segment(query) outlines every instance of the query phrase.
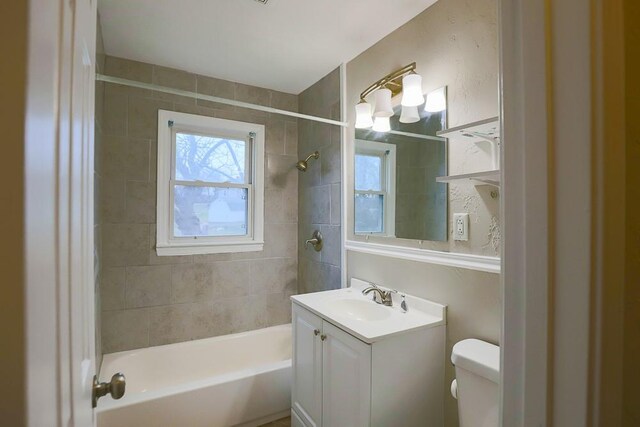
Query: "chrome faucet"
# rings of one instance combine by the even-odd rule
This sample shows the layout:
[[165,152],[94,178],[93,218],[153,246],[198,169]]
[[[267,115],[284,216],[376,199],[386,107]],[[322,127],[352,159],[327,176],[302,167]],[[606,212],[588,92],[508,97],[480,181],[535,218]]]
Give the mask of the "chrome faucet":
[[369,283],[370,286],[364,289],[362,292],[363,295],[367,295],[372,292],[375,292],[373,299],[374,302],[387,306],[392,306],[392,295],[393,291],[385,291],[381,289],[373,283]]

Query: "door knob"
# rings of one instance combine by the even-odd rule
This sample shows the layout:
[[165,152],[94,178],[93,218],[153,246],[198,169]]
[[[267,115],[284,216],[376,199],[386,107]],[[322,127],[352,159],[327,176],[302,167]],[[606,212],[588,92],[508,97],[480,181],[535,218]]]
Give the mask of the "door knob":
[[99,382],[96,376],[94,376],[92,399],[92,406],[94,409],[97,405],[98,398],[105,396],[108,392],[114,400],[120,399],[125,393],[126,379],[123,373],[115,373],[112,377],[110,382]]

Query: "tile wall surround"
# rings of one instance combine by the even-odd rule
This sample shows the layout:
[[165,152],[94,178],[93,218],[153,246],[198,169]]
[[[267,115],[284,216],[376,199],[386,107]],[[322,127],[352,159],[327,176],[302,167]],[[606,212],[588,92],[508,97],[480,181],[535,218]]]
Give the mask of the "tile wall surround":
[[[101,176],[97,196],[102,231],[101,274],[102,351],[106,353],[227,334],[290,322],[290,296],[298,290],[298,172],[295,167],[298,156],[298,120],[290,117],[237,108],[217,103],[106,83],[104,87],[104,114],[98,166]],[[157,109],[162,109],[262,124],[266,125],[265,188],[265,251],[247,253],[157,257],[155,250]],[[198,75],[160,66],[106,56],[103,74],[293,111],[298,111],[298,96]]]
[[[299,292],[304,293],[340,288],[341,284],[341,138],[342,127],[309,121],[300,121],[299,153],[302,158],[317,150],[321,156],[316,162],[311,158],[307,172],[300,173],[299,182],[298,207],[299,213],[298,230],[300,237],[298,264]],[[340,120],[340,72],[339,67],[299,95],[300,113]],[[311,237],[314,230],[320,230],[324,239],[322,251],[317,252],[310,247],[305,249],[303,242]]]

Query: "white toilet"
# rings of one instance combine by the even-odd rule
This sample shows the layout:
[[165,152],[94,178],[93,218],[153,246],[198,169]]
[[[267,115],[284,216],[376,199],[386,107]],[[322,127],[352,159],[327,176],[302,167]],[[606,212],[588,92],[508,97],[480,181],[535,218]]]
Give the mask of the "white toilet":
[[500,347],[477,339],[466,339],[455,344],[452,351],[451,360],[455,367],[456,377],[451,386],[451,393],[458,401],[459,427],[497,427],[499,423],[498,409],[499,403],[499,377]]

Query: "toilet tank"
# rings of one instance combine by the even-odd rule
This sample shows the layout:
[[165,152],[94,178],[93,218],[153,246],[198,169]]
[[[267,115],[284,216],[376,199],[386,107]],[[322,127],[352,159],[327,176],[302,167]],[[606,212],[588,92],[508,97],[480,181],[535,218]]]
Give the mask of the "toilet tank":
[[451,360],[455,367],[456,377],[455,384],[452,384],[452,392],[458,400],[459,427],[499,427],[499,376],[500,350],[498,346],[476,339],[466,339],[455,344],[452,351]]

